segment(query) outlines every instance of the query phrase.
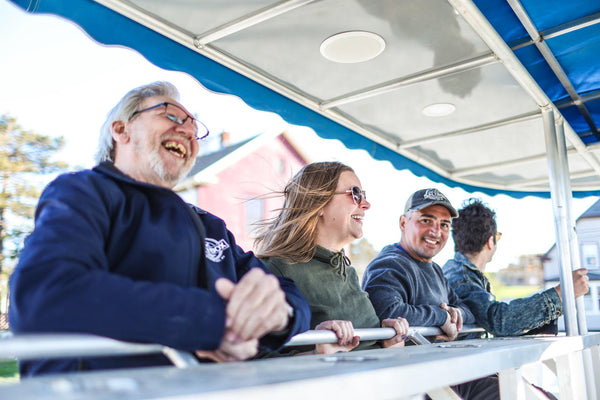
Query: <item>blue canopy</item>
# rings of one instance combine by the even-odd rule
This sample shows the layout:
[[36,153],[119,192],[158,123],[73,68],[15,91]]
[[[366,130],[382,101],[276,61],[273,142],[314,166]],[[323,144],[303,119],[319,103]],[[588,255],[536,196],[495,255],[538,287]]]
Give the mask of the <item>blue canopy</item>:
[[[453,0],[372,1],[368,0],[227,0],[215,1],[97,0],[11,0],[29,12],[58,14],[75,22],[100,43],[124,45],[136,50],[159,67],[187,72],[210,90],[236,95],[256,109],[275,112],[292,124],[310,126],[323,138],[338,139],[351,149],[363,149],[376,159],[390,161],[397,169],[409,169],[415,174],[451,186],[492,195],[502,193],[517,197],[529,195],[549,197],[547,164],[540,108],[553,104],[555,114],[564,116],[573,196],[600,195],[599,131],[600,105],[600,2],[596,0],[547,1]],[[374,58],[356,61],[370,52],[378,53]],[[444,109],[447,114],[434,113]]]

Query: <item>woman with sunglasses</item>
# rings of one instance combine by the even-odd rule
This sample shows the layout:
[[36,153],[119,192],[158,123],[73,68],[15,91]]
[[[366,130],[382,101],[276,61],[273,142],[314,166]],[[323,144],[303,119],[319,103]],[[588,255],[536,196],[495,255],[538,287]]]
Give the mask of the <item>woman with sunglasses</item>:
[[[273,274],[293,279],[310,304],[312,314],[311,329],[332,329],[340,339],[337,344],[316,345],[315,352],[322,354],[366,348],[400,346],[404,345],[404,338],[408,331],[408,322],[402,318],[384,320],[380,323],[366,292],[361,291],[357,274],[344,253],[343,247],[362,236],[362,226],[365,213],[370,207],[359,180],[351,168],[339,162],[320,162],[307,165],[294,176],[284,190],[284,204],[278,216],[263,223],[263,229],[256,239],[257,254]],[[380,344],[373,342],[359,342],[359,338],[354,335],[354,328],[372,328],[380,326],[393,327],[397,333],[395,337],[384,341]]]

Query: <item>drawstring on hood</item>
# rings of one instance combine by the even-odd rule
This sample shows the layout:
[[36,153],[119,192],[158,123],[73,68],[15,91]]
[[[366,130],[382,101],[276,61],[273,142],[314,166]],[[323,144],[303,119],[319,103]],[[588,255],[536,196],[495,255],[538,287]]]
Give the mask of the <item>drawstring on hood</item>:
[[343,277],[344,281],[345,281],[347,277],[346,268],[351,265],[351,261],[345,254],[343,249],[338,252],[334,252],[324,248],[320,246],[317,246],[315,254],[315,258],[322,262],[327,263],[333,267],[339,275]]

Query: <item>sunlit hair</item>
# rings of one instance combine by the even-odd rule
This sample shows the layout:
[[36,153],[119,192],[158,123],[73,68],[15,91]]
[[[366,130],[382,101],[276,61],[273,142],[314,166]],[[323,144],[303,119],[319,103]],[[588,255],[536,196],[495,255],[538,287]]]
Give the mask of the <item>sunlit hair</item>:
[[161,96],[167,97],[179,102],[179,94],[175,86],[168,82],[158,81],[133,89],[126,94],[112,110],[108,113],[107,118],[102,127],[100,133],[97,151],[95,155],[95,159],[96,163],[107,161],[114,162],[115,152],[115,144],[111,132],[112,123],[116,121],[129,121],[135,111],[139,110],[143,100],[150,97]]
[[308,262],[314,256],[317,244],[317,226],[320,211],[327,205],[334,195],[341,173],[346,171],[353,172],[351,168],[339,162],[319,162],[306,165],[296,174],[286,186],[284,192],[284,203],[278,215],[274,218],[263,222],[261,231],[255,241],[255,245],[257,256],[262,258],[275,257],[282,257],[294,263]]
[[455,245],[455,250],[464,254],[472,254],[479,253],[488,241],[490,237],[495,237],[497,231],[497,227],[495,219],[496,213],[484,205],[480,199],[471,198],[465,201],[462,209],[458,210],[459,216],[452,221],[452,234]]

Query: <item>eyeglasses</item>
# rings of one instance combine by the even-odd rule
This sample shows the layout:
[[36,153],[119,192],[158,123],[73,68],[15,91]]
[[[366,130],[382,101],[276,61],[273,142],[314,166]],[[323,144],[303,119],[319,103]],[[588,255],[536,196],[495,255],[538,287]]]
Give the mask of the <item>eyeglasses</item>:
[[183,125],[189,119],[195,131],[195,140],[201,140],[205,138],[209,135],[209,129],[201,122],[187,113],[183,108],[175,104],[167,102],[163,102],[147,108],[140,110],[134,112],[129,119],[131,121],[137,115],[143,112],[159,108],[160,107],[164,107],[164,116],[171,121],[179,125]]
[[502,237],[502,233],[500,232],[496,232],[495,237],[495,241],[498,242],[501,238]]
[[366,202],[366,192],[358,187],[359,186],[354,186],[347,190],[339,192],[334,192],[334,194],[347,194],[351,195],[353,200],[356,205],[360,205],[364,199]]

